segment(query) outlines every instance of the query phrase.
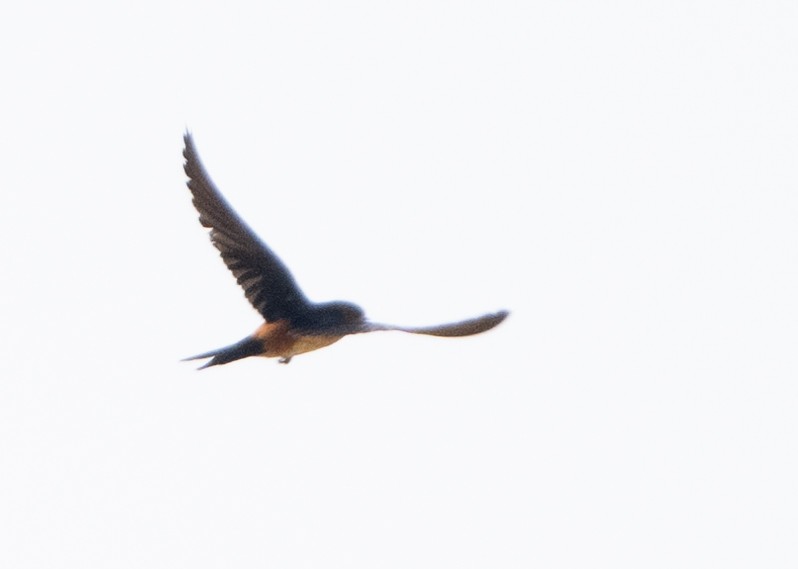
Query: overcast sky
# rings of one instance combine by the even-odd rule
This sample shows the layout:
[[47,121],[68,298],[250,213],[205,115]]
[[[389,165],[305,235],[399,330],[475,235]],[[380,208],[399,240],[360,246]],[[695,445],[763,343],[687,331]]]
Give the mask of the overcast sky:
[[[3,181],[0,297],[0,565],[5,567],[216,568],[790,567],[798,564],[798,103],[798,6],[793,2],[484,2],[410,1],[170,2],[29,2],[6,8],[0,23],[0,161]],[[384,333],[347,338],[329,348],[297,357],[287,366],[256,358],[200,372],[180,358],[236,342],[261,324],[198,224],[182,172],[182,133],[189,128],[211,177],[242,216],[283,259],[312,300],[354,300],[376,321],[422,326],[509,308],[512,317],[490,333],[458,340]]]

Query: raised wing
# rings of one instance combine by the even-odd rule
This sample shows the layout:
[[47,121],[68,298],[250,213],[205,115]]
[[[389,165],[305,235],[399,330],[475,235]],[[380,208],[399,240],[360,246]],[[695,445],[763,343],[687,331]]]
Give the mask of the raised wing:
[[416,334],[421,334],[445,337],[456,337],[467,336],[481,333],[489,330],[495,327],[499,324],[509,315],[508,311],[503,310],[495,313],[487,314],[474,318],[457,322],[427,327],[406,327],[374,323],[367,323],[361,332],[366,332],[386,330],[393,330],[406,332]]
[[210,228],[211,241],[220,252],[223,260],[244,290],[246,297],[258,312],[269,322],[292,317],[306,309],[309,303],[287,268],[232,209],[211,180],[200,161],[191,135],[187,132],[184,136],[185,148],[183,154],[186,161],[183,169],[189,178],[187,185],[193,196],[193,203],[200,215],[199,220],[204,227]]

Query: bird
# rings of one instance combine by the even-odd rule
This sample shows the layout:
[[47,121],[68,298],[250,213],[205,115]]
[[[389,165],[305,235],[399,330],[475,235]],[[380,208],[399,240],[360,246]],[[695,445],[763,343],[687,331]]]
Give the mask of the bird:
[[350,302],[338,301],[315,303],[307,298],[284,263],[255,233],[232,208],[210,178],[198,155],[192,135],[188,130],[184,135],[184,169],[193,204],[198,212],[200,224],[208,229],[211,242],[219,252],[223,261],[244,291],[245,297],[265,321],[252,334],[231,345],[192,356],[182,361],[208,359],[199,369],[221,365],[252,356],[277,357],[279,363],[288,364],[294,356],[329,346],[348,335],[380,331],[394,331],[444,337],[460,337],[482,333],[499,325],[509,314],[507,309],[456,322],[424,327],[413,327],[376,323],[368,320],[362,308]]

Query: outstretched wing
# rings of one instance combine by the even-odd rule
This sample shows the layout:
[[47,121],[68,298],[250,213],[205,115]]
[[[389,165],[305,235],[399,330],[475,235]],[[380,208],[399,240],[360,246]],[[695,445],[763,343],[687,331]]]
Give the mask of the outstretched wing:
[[246,297],[258,312],[269,322],[285,318],[289,319],[306,308],[309,303],[287,268],[273,252],[268,248],[232,209],[211,180],[200,161],[191,134],[185,133],[184,138],[185,172],[189,178],[187,185],[193,196],[193,203],[200,215],[199,220],[204,227],[210,228],[211,241],[220,252],[223,260],[244,290]]
[[487,314],[474,318],[457,322],[427,327],[406,327],[374,323],[367,323],[361,331],[366,332],[386,330],[393,330],[406,332],[416,334],[421,334],[445,337],[456,337],[467,336],[481,333],[489,330],[495,327],[499,324],[509,315],[508,311],[503,310],[495,313]]

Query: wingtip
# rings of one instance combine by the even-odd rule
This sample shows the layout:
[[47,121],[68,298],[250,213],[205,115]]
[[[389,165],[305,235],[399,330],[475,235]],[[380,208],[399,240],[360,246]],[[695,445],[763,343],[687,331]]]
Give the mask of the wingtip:
[[485,332],[494,328],[500,324],[509,316],[509,310],[501,310],[496,312],[461,321],[438,325],[425,327],[404,327],[379,324],[371,324],[366,331],[389,330],[397,330],[417,334],[422,334],[445,337],[458,337],[475,335]]
[[183,135],[184,147],[183,154],[185,159],[188,160],[190,153],[195,153],[193,138],[192,134],[187,128]]
[[491,314],[486,316],[481,319],[483,324],[482,331],[487,331],[492,329],[496,327],[504,321],[510,314],[510,310],[503,309]]

